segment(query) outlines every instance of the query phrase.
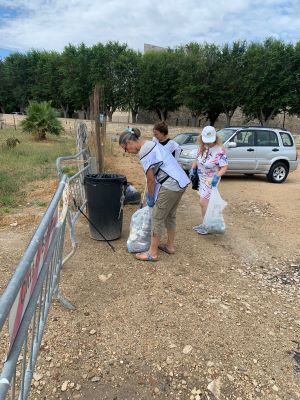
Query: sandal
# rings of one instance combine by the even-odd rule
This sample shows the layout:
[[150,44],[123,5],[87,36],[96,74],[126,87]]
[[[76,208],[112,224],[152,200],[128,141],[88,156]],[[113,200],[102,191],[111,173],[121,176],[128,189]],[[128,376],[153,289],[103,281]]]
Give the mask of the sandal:
[[170,251],[167,246],[166,244],[161,244],[163,245],[159,245],[158,248],[159,249],[167,254],[169,254],[170,255],[175,253],[174,251]]
[[209,233],[208,230],[205,225],[202,224],[196,231],[198,234],[205,235]]
[[158,261],[156,256],[156,258],[155,258],[148,253],[147,252],[145,253],[138,253],[135,255],[136,259],[140,260],[141,261],[147,261],[154,262]]

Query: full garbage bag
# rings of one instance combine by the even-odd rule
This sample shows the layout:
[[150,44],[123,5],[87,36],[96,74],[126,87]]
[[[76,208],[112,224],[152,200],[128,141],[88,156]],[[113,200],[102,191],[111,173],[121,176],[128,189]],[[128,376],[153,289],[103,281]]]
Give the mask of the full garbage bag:
[[225,222],[223,216],[223,209],[227,206],[227,202],[223,200],[217,188],[218,187],[212,187],[211,193],[208,205],[203,222],[203,223],[208,231],[208,233],[225,233]]
[[147,206],[137,210],[132,216],[130,226],[130,233],[127,242],[127,248],[130,253],[144,252],[148,251],[150,247],[151,237],[151,220],[152,208]]

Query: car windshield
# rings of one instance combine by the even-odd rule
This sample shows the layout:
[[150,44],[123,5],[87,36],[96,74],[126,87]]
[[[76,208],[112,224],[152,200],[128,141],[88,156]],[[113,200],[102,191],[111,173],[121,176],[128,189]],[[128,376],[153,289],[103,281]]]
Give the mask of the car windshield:
[[180,134],[176,136],[173,140],[177,142],[179,145],[188,144],[192,144],[196,143],[197,139],[197,135],[196,134],[194,135],[187,133],[185,134]]
[[222,129],[217,132],[220,136],[222,140],[223,144],[224,143],[231,137],[233,133],[237,131],[237,129],[235,128],[226,128]]

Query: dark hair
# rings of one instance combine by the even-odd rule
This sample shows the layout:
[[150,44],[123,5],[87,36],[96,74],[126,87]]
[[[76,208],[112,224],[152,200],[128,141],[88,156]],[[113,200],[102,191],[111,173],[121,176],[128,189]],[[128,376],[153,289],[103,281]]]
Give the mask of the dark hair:
[[161,122],[160,122],[154,125],[153,131],[154,130],[156,130],[165,135],[165,136],[168,135],[168,125],[163,121]]
[[120,135],[119,140],[119,145],[125,145],[129,140],[136,141],[138,140],[141,135],[141,133],[140,129],[136,128],[129,128],[129,127],[124,130],[124,132]]

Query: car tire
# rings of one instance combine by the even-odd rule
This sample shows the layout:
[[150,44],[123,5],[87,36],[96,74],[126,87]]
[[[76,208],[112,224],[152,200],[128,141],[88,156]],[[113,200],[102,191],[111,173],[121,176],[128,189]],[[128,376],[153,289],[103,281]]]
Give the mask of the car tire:
[[274,183],[283,183],[286,179],[288,175],[289,171],[289,169],[287,165],[285,163],[281,162],[275,162],[271,167],[267,176],[268,181]]

